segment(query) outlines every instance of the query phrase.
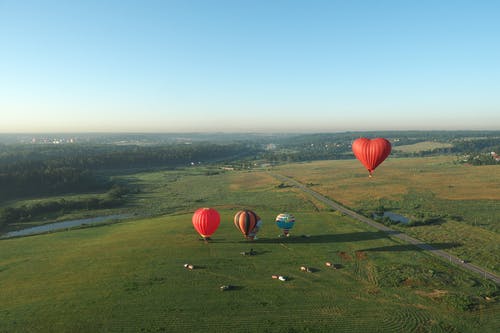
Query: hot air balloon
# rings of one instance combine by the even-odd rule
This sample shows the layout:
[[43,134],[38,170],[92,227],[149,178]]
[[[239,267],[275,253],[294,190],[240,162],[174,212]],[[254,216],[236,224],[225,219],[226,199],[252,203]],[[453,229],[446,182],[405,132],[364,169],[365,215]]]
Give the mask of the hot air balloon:
[[237,228],[241,231],[246,238],[252,240],[257,238],[256,235],[260,228],[262,224],[260,217],[254,212],[250,210],[243,210],[236,213],[234,217],[234,223]]
[[211,208],[200,208],[193,213],[192,221],[193,225],[197,232],[206,240],[210,238],[210,237],[216,230],[219,226],[220,222],[220,215],[215,209]]
[[280,213],[276,218],[276,223],[279,228],[283,229],[283,233],[287,238],[289,235],[289,230],[293,228],[295,221],[295,219],[293,215],[286,213]]
[[374,170],[379,165],[387,158],[391,151],[391,145],[389,141],[383,138],[368,139],[366,138],[358,138],[353,142],[352,147],[353,152],[357,159],[366,167],[369,172],[369,176],[371,177]]

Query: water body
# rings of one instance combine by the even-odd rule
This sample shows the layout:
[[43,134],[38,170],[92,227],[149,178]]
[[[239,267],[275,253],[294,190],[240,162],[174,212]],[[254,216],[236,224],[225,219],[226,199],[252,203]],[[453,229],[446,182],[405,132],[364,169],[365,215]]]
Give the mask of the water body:
[[60,222],[52,223],[34,227],[24,229],[16,231],[9,232],[1,236],[2,239],[7,238],[17,237],[37,234],[64,229],[85,225],[90,224],[97,224],[105,222],[110,220],[123,219],[131,216],[127,214],[116,214],[114,215],[100,216],[98,217],[82,219],[71,220]]
[[389,211],[387,211],[381,216],[377,214],[373,214],[373,217],[376,218],[383,218],[388,217],[391,221],[406,224],[410,222],[410,219],[406,217],[399,214],[394,213]]

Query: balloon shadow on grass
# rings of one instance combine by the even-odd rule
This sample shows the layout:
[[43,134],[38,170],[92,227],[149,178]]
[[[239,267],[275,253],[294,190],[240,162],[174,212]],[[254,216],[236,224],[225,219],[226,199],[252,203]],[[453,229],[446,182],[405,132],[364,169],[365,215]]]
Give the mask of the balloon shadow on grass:
[[211,238],[207,240],[203,239],[204,238],[199,238],[198,241],[203,242],[207,243],[205,244],[216,243],[225,243],[227,242],[225,238]]
[[462,246],[461,243],[454,242],[452,243],[430,243],[408,244],[402,244],[387,246],[377,247],[360,250],[360,251],[371,252],[390,252],[413,251],[423,251],[442,250],[449,249]]
[[[252,243],[258,244],[263,243],[263,244],[272,243],[291,243],[289,244],[298,243],[335,243],[350,242],[371,240],[382,239],[387,239],[388,235],[383,232],[356,232],[352,233],[332,234],[321,235],[299,236],[293,236],[285,238],[259,238],[258,240],[254,240]],[[249,241],[240,241],[240,243],[245,243],[249,244]]]

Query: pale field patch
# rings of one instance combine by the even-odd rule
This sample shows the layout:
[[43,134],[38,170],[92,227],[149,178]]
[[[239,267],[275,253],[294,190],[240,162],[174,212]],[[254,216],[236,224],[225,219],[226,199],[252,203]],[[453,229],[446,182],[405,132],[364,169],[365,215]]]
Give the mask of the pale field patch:
[[439,156],[441,157],[418,158],[389,158],[376,169],[372,178],[368,178],[368,174],[358,160],[324,161],[281,166],[278,170],[284,174],[288,175],[305,184],[311,184],[316,189],[347,205],[352,205],[356,202],[369,198],[374,199],[385,197],[394,199],[410,190],[423,191],[430,191],[440,198],[454,200],[500,200],[500,192],[495,184],[500,184],[500,169],[496,165],[472,167],[453,163],[456,157],[450,156]]
[[424,151],[430,151],[434,149],[443,148],[449,148],[453,147],[453,145],[449,143],[436,142],[430,141],[426,141],[424,142],[420,142],[415,144],[407,145],[396,146],[392,148],[395,151],[399,151],[409,153]]
[[243,190],[248,191],[262,189],[263,187],[267,187],[271,184],[277,183],[277,180],[268,174],[264,172],[253,172],[243,173],[239,172],[233,174],[229,176],[230,182],[229,189],[232,191],[236,191]]

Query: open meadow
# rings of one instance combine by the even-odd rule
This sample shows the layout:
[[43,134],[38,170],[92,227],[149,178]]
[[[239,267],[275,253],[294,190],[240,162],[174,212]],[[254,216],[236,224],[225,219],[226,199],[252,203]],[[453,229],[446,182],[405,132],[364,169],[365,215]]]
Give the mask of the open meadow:
[[431,141],[425,141],[423,142],[419,142],[414,144],[404,145],[393,147],[394,151],[398,151],[408,153],[415,153],[425,151],[430,151],[434,149],[443,148],[451,148],[453,145],[450,143],[446,143]]
[[[0,332],[314,332],[497,332],[500,326],[498,285],[433,257],[413,246],[397,242],[359,222],[333,211],[294,188],[283,186],[264,171],[215,172],[211,170],[194,168],[186,170],[148,172],[122,176],[121,180],[139,187],[140,192],[130,197],[129,205],[120,211],[152,216],[138,217],[118,223],[28,237],[0,240]],[[323,191],[333,199],[355,206],[367,197],[355,197],[362,190],[348,191],[348,183],[337,173],[327,172],[332,165],[340,169],[350,165],[354,183],[371,182],[370,195],[377,192],[377,183],[395,161],[382,166],[370,181],[352,160],[281,166],[279,172],[313,185],[315,190]],[[208,244],[199,240],[191,222],[191,214],[197,207],[214,207],[221,212],[222,223]],[[232,223],[232,216],[241,208],[253,209],[263,218],[264,226],[255,242],[246,241]],[[286,211],[293,213],[297,221],[290,238],[278,238],[280,231],[273,222],[277,214]],[[429,244],[451,251],[456,249],[455,240],[434,239]],[[343,191],[351,193],[347,200],[335,195],[341,185],[347,186]],[[435,159],[437,165],[445,169],[447,160]],[[327,260],[339,265],[337,270],[324,265]],[[288,281],[272,279],[272,275],[288,276]],[[240,254],[251,249],[257,252],[252,257]],[[220,291],[220,285],[232,285],[232,290]],[[300,272],[300,266],[310,267],[312,272]],[[196,265],[194,270],[185,269],[185,263]],[[393,201],[399,195],[395,193],[389,197]],[[461,223],[474,229],[480,226]]]

